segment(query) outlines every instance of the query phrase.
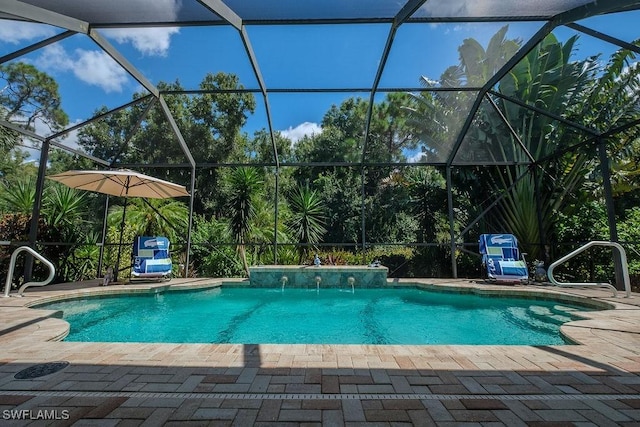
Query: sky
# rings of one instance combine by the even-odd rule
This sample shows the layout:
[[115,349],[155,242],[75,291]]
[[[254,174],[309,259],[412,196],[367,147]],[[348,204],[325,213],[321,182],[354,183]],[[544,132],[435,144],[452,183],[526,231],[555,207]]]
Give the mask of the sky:
[[[373,82],[390,28],[389,24],[361,24],[355,27],[346,25],[286,26],[247,26],[247,32],[267,88],[338,88],[346,91],[338,93],[271,93],[269,98],[274,128],[295,142],[305,135],[321,132],[321,119],[329,108],[352,96],[368,98],[369,92],[351,92],[347,89],[369,88]],[[187,89],[195,89],[207,73],[225,72],[236,74],[244,87],[255,89],[259,87],[237,30],[219,25],[213,28],[199,27],[120,29],[100,30],[101,34],[137,68],[151,83],[179,81]],[[89,118],[96,109],[102,106],[113,108],[131,101],[134,93],[143,90],[140,84],[130,76],[90,39],[82,35],[76,35],[20,58],[52,76],[59,83],[63,109],[69,114],[70,123],[79,123]],[[490,38],[504,23],[404,24],[399,28],[380,82],[380,88],[418,88],[421,75],[436,81],[447,67],[458,63],[458,46],[467,38],[475,38],[485,47]],[[50,26],[4,20],[0,25],[0,56],[59,33],[59,29]],[[640,37],[637,25],[640,20],[639,11],[624,14],[590,18],[579,23],[629,42]],[[581,34],[576,55],[585,57],[601,53],[606,57],[618,47]],[[250,135],[267,126],[265,107],[261,95],[256,94],[257,110],[242,130]],[[540,28],[541,22],[509,23],[507,37],[526,40]],[[561,40],[577,33],[573,30],[563,27],[554,32]],[[71,134],[64,143],[75,147],[75,135]],[[36,129],[46,135],[46,129]]]

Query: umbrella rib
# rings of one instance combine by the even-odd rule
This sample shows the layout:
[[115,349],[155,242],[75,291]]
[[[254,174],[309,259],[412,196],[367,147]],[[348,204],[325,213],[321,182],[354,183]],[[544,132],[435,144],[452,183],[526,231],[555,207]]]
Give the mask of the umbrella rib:
[[[130,188],[141,187],[145,187],[154,193],[156,195],[161,197],[158,198],[163,198],[167,196],[159,192],[156,186],[153,182],[139,182],[141,183],[134,184],[130,186]],[[142,197],[144,196],[139,196]],[[156,197],[151,197],[154,198]]]

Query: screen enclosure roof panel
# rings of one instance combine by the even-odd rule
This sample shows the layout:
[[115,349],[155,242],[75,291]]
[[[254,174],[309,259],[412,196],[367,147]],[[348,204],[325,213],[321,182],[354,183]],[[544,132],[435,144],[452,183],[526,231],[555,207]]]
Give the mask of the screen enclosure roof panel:
[[[371,22],[382,21],[391,22],[405,6],[404,2],[395,0],[224,0],[113,0],[109,1],[63,0],[25,0],[20,3],[25,3],[86,22],[93,26],[179,25],[226,23],[223,15],[227,12],[240,18],[243,22],[252,24],[282,22],[327,22],[338,21]],[[525,19],[548,20],[559,14],[584,6],[598,7],[598,0],[532,0],[525,2],[518,0],[430,0],[424,1],[407,2],[411,6],[419,6],[409,20],[473,21],[478,20],[521,20]]]

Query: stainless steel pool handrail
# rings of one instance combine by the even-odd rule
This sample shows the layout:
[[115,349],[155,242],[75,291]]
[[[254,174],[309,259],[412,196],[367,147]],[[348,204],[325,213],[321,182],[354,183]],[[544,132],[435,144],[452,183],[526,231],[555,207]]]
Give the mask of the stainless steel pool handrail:
[[43,281],[34,281],[25,283],[18,289],[18,296],[22,296],[22,294],[27,287],[34,286],[44,286],[50,283],[55,276],[55,268],[53,264],[29,246],[21,246],[14,251],[11,256],[5,284],[5,291],[3,297],[9,297],[12,279],[16,261],[18,254],[25,251],[28,252],[39,260],[49,268],[49,276]]
[[631,290],[626,253],[623,247],[619,244],[615,242],[605,241],[591,241],[552,263],[548,268],[547,274],[550,282],[555,285],[561,287],[605,287],[613,291],[613,297],[617,297],[617,291],[615,287],[608,283],[581,283],[559,282],[554,278],[553,273],[554,268],[589,248],[595,246],[605,246],[615,248],[618,252],[622,266],[623,279],[625,288],[626,298],[630,297]]

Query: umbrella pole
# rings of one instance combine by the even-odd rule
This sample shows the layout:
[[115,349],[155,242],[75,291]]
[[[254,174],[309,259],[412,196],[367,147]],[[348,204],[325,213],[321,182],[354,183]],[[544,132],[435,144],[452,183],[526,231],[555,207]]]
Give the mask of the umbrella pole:
[[120,236],[117,255],[117,261],[116,265],[114,269],[114,279],[117,283],[119,272],[119,267],[121,256],[121,250],[123,242],[123,237],[125,222],[126,211],[127,205],[127,200],[125,196],[125,201],[123,209],[123,213],[122,217],[121,226]]
[[107,219],[109,203],[109,197],[107,194],[106,198],[104,214],[103,221],[102,235],[102,239],[99,254],[98,264],[97,271],[97,277],[102,277],[102,267],[104,255],[104,250],[106,241],[107,225]]

